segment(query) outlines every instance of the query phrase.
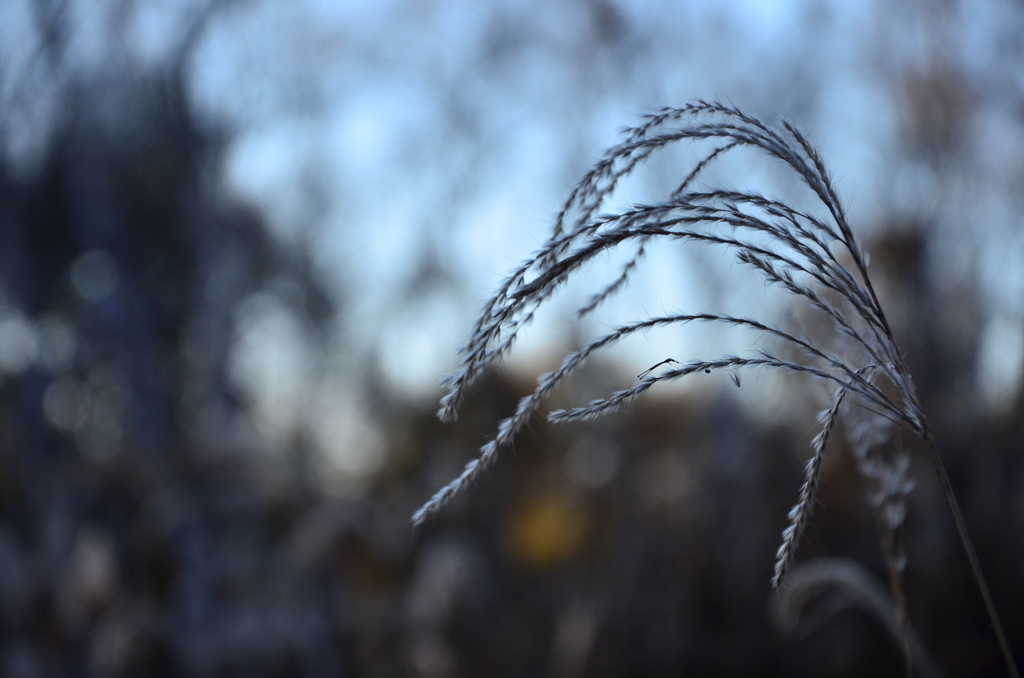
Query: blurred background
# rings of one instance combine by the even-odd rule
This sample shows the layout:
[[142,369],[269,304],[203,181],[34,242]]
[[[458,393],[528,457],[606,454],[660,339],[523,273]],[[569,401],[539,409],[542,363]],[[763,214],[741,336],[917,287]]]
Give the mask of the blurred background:
[[[610,326],[669,310],[800,317],[717,251],[669,248],[651,254],[626,290],[583,324],[568,323],[569,312],[617,269],[611,259],[586,272],[539,317],[503,367],[478,383],[454,426],[435,420],[438,376],[450,372],[477,310],[507,273],[541,243],[570,188],[622,129],[662,106],[719,98],[775,123],[784,114],[818,144],[872,259],[872,274],[918,386],[1016,655],[1024,661],[1024,152],[1024,3],[1008,0],[735,0],[715,3],[630,0],[0,0],[0,674],[7,676],[334,676],[903,675],[899,650],[877,615],[838,587],[804,618],[778,624],[771,566],[828,391],[797,379],[750,374],[740,390],[711,378],[649,394],[627,412],[591,425],[553,428],[540,421],[473,488],[414,531],[410,514],[461,469],[536,379],[569,349]],[[944,675],[1006,675],[934,474],[920,446],[908,440],[915,461],[906,530],[909,614],[931,664]],[[863,484],[837,439],[816,515],[797,561],[842,563],[886,589],[886,566]],[[578,404],[628,384],[650,364],[755,349],[752,339],[699,330],[638,338],[562,389],[557,404]],[[737,157],[706,182],[785,195],[795,184],[778,166]],[[652,159],[607,209],[662,193],[689,170],[671,155]]]

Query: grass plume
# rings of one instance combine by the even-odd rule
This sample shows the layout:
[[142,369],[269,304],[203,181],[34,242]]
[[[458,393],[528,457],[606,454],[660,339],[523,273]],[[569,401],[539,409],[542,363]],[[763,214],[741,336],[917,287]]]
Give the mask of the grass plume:
[[[839,353],[762,320],[711,313],[668,314],[622,325],[565,357],[558,370],[539,376],[535,391],[521,399],[515,412],[499,424],[498,431],[456,479],[440,490],[412,516],[418,525],[479,476],[535,416],[555,388],[596,353],[634,332],[695,322],[717,324],[771,335],[789,350],[784,357],[763,349],[750,356],[729,355],[680,363],[656,373],[645,373],[630,387],[580,407],[549,412],[550,422],[589,420],[621,408],[657,384],[700,372],[727,370],[739,384],[737,372],[751,368],[777,369],[809,375],[832,387],[832,403],[820,416],[822,429],[814,439],[805,479],[778,552],[772,586],[783,586],[814,507],[830,439],[848,411],[843,402],[854,401],[860,414],[904,429],[927,443],[1010,673],[1018,674],[911,378],[868,274],[867,256],[855,236],[821,157],[800,131],[784,120],[778,130],[732,106],[699,101],[682,108],[667,108],[646,117],[605,154],[570,192],[544,245],[505,279],[485,305],[460,353],[459,371],[445,379],[438,416],[452,422],[467,390],[484,369],[512,349],[519,332],[562,284],[598,255],[626,246],[635,252],[612,282],[589,298],[576,314],[584,317],[623,286],[656,240],[699,242],[731,250],[738,264],[758,272],[765,280],[806,303],[833,328]],[[813,193],[828,216],[820,217],[750,191],[692,189],[696,179],[707,166],[733,149],[753,148],[786,165]],[[661,202],[635,206],[614,215],[597,214],[622,179],[656,151],[680,142],[695,142],[708,147],[677,188]],[[887,555],[893,568],[894,596],[901,601],[902,549],[894,539],[903,522],[903,497],[910,489],[903,455],[888,463],[871,456],[866,447],[858,459],[858,469],[868,477],[882,520]],[[906,612],[901,606],[899,625],[906,628]]]

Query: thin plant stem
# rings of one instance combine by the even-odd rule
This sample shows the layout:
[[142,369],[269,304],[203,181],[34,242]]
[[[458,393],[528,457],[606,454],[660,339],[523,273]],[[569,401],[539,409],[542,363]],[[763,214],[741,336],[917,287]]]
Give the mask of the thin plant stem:
[[984,601],[991,624],[996,635],[1006,664],[1011,676],[1017,678],[1021,676],[1012,654],[987,584],[978,560],[973,543],[968,533],[964,519],[953,491],[944,465],[938,452],[936,443],[930,431],[928,431],[926,437],[935,466],[966,554],[970,563],[977,585]]

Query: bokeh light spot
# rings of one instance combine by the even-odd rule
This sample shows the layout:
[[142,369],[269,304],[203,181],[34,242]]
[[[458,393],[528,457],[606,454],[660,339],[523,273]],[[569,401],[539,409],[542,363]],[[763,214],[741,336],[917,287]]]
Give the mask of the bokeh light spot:
[[116,262],[111,254],[105,250],[99,249],[93,249],[81,254],[73,263],[70,270],[71,283],[77,293],[84,299],[91,302],[99,302],[112,293],[117,284],[118,270]]

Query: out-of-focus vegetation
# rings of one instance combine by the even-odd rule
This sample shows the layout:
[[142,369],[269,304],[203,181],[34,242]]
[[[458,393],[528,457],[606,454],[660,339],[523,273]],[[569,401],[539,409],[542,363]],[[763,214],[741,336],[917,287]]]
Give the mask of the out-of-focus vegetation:
[[[36,47],[29,62],[0,61],[0,499],[0,675],[19,677],[53,676],[900,675],[900,651],[870,612],[827,589],[795,623],[795,637],[773,625],[772,565],[779,537],[801,481],[806,442],[822,394],[801,387],[756,396],[795,404],[773,422],[737,401],[733,385],[641,401],[628,412],[590,427],[551,428],[539,421],[479,484],[414,532],[408,521],[418,505],[456,474],[533,381],[513,369],[488,375],[474,390],[457,426],[439,424],[431,401],[395,390],[396,340],[382,358],[348,311],[373,294],[302,237],[282,237],[279,222],[223,187],[222,176],[236,128],[199,113],[188,80],[195,50],[212,21],[227,31],[251,2],[198,4],[158,60],[87,69],[72,61],[81,2],[26,1]],[[1024,122],[1020,9],[992,3],[989,22],[957,23],[968,2],[933,8],[907,2],[879,12],[859,59],[887,96],[878,118],[896,130],[864,224],[874,274],[941,446],[1015,654],[1024,658],[1024,400],[1021,395],[1020,215]],[[638,77],[655,46],[614,2],[564,3],[560,14],[485,13],[477,48],[491,68],[473,71],[471,58],[432,86],[448,105],[429,149],[485,147],[489,128],[475,106],[518,78],[517,64],[561,55],[614,90],[617,73]],[[931,468],[915,462],[907,526],[909,616],[934,664],[946,675],[1001,675],[1000,660]],[[838,446],[829,464],[819,507],[798,561],[846,557],[885,582],[885,562],[854,466]],[[429,306],[429,292],[459,286],[458,260],[439,255],[444,222],[459,212],[431,205],[427,240],[398,302],[375,311],[388,318]],[[811,54],[796,57],[792,79],[771,74],[799,118],[825,121],[839,97]],[[576,405],[622,384],[619,366],[575,380],[559,397]],[[566,145],[562,192],[610,136],[581,151],[585,134]],[[440,193],[453,206],[490,183],[466,180]],[[315,176],[302,204],[313,220],[327,198]],[[743,57],[699,52],[711,72],[717,62],[742,71]],[[829,4],[808,3],[801,20],[828,23]],[[494,158],[483,153],[461,157],[464,179]],[[576,31],[556,41],[531,22],[543,27],[571,21]],[[403,31],[416,24],[397,2],[389,15]],[[115,20],[99,28],[113,44],[122,36]],[[475,76],[476,90],[458,89],[459,73]],[[337,224],[373,235],[375,223]],[[479,298],[489,290],[458,290],[457,296]],[[721,16],[705,32],[728,31]],[[706,92],[672,91],[677,100]]]

